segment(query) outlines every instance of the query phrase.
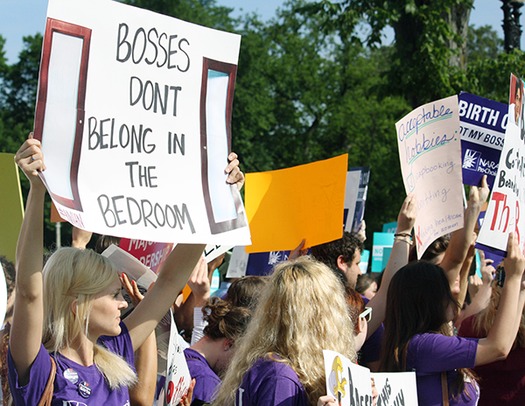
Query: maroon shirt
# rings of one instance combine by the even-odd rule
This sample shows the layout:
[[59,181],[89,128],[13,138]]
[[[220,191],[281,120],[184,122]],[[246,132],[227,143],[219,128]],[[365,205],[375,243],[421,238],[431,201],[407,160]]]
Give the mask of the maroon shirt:
[[[480,393],[479,406],[510,405],[522,406],[525,405],[525,348],[517,348],[510,351],[507,359],[480,366],[475,367],[474,371],[478,374],[479,378]],[[475,315],[468,318],[463,321],[458,332],[460,336],[481,338],[487,335],[475,333],[474,327]]]

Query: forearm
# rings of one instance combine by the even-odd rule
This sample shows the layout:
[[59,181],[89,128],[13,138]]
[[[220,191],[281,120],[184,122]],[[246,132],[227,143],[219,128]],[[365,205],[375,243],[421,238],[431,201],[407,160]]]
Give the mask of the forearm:
[[521,281],[521,277],[514,275],[511,277],[507,277],[500,299],[497,312],[494,323],[487,336],[487,339],[497,352],[501,352],[505,357],[510,350],[514,342],[521,319],[521,315],[523,310],[524,296],[520,293]]
[[197,244],[178,244],[166,260],[163,265],[156,282],[142,301],[125,321],[130,333],[134,348],[138,348],[155,327],[171,306],[179,293],[185,285],[196,264],[203,252],[205,245]]
[[464,227],[452,233],[450,241],[445,253],[443,260],[440,265],[444,270],[450,285],[452,287],[456,280],[469,251],[477,222],[481,209],[483,203],[469,201],[464,214]]
[[17,244],[16,253],[16,282],[17,298],[19,295],[27,299],[31,300],[41,295],[42,287],[43,245],[43,211],[45,196],[45,189],[31,187],[28,197],[24,219],[21,228]]
[[148,406],[153,404],[157,381],[157,354],[156,337],[153,331],[135,353],[135,365],[137,373],[138,381],[134,387],[130,389],[130,399],[132,405],[143,405]]
[[[468,254],[463,263],[459,275],[459,290],[457,298],[459,305],[459,309],[463,308],[468,288],[468,278],[471,267],[475,257],[475,250],[471,249]],[[454,290],[452,293],[455,294]]]
[[408,259],[410,244],[405,239],[395,239],[387,265],[384,272],[380,288],[374,297],[369,302],[367,306],[373,308],[372,318],[368,324],[367,338],[371,336],[374,333],[384,320],[386,309],[386,300],[388,289],[390,282],[399,269],[400,269],[408,263]]
[[11,352],[19,375],[23,381],[27,376],[30,366],[33,362],[39,350],[42,337],[43,319],[43,285],[42,276],[43,254],[43,209],[45,190],[38,187],[30,190],[27,202],[26,210],[17,245],[16,258],[16,292],[12,325],[10,335]]

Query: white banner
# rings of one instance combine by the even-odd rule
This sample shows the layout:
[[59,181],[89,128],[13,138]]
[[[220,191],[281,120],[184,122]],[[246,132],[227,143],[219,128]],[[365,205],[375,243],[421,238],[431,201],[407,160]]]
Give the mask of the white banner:
[[203,27],[110,0],[50,0],[43,48],[35,124],[35,137],[42,140],[47,169],[44,174],[44,180],[61,216],[75,226],[101,234],[161,242],[192,242],[237,245],[250,245],[250,238],[243,205],[237,187],[227,185],[224,171],[231,146],[230,123],[240,41],[240,36]]
[[[523,89],[523,81],[515,76],[511,75],[509,110],[509,118],[506,129],[503,147],[500,158],[498,169],[489,203],[477,241],[478,248],[491,251],[501,256],[505,256],[509,232],[516,232],[523,252],[525,237],[525,214],[521,212],[525,206],[525,131],[523,127],[523,109],[522,105]],[[517,93],[516,88],[520,89]]]

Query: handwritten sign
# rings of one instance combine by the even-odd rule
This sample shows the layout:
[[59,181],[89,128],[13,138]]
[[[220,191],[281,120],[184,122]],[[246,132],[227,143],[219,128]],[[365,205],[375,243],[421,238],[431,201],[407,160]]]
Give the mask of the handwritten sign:
[[327,394],[332,396],[337,400],[339,405],[345,406],[356,405],[367,405],[372,406],[373,402],[370,370],[366,368],[353,363],[347,358],[336,352],[328,350],[323,350],[327,390]]
[[417,388],[415,372],[398,372],[394,373],[371,373],[371,378],[377,394],[377,406],[390,406],[413,405],[418,405]]
[[396,123],[396,127],[402,175],[406,191],[415,195],[417,210],[415,230],[417,253],[419,259],[431,243],[441,236],[463,227],[463,192],[461,168],[461,150],[459,128],[458,102],[457,95],[426,104],[414,110]]
[[480,186],[483,175],[487,175],[487,179],[490,189],[492,189],[497,172],[501,152],[503,145],[505,131],[508,119],[508,105],[464,92],[459,94],[459,110],[462,153],[463,184]]
[[[483,223],[479,233],[476,246],[485,251],[491,251],[501,257],[505,256],[508,237],[509,233],[516,231],[520,245],[523,251],[525,239],[525,216],[522,211],[525,206],[525,132],[522,127],[523,119],[523,113],[521,109],[521,99],[516,102],[514,88],[521,88],[521,95],[523,95],[523,80],[511,74],[511,79],[509,107],[509,118],[505,134],[505,139],[498,167],[498,171]],[[519,107],[516,111],[515,106]]]
[[35,137],[41,139],[47,167],[43,178],[61,216],[75,226],[105,235],[163,242],[250,244],[249,232],[243,206],[237,187],[226,184],[225,168],[231,145],[230,125],[240,40],[240,36],[203,27],[110,0],[50,0],[43,46],[35,124]]
[[14,161],[14,154],[0,153],[0,174],[2,189],[2,196],[0,200],[0,255],[3,255],[11,261],[15,262],[16,256],[16,248],[19,231],[20,230],[24,214],[23,203],[18,169]]

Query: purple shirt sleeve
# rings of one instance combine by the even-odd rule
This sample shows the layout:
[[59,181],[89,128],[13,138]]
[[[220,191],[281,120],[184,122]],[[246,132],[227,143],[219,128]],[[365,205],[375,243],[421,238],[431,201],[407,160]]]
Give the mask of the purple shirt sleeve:
[[29,383],[23,386],[19,384],[19,377],[15,367],[10,350],[8,350],[8,376],[9,384],[15,404],[20,404],[37,405],[41,398],[49,377],[51,370],[51,365],[49,353],[45,349],[43,345],[41,345],[40,349],[31,367],[29,374]]
[[423,373],[432,373],[453,370],[459,368],[471,368],[474,366],[478,340],[460,337],[446,336],[439,334],[421,334],[413,337],[410,342],[407,360],[407,367],[416,369],[416,371]]

